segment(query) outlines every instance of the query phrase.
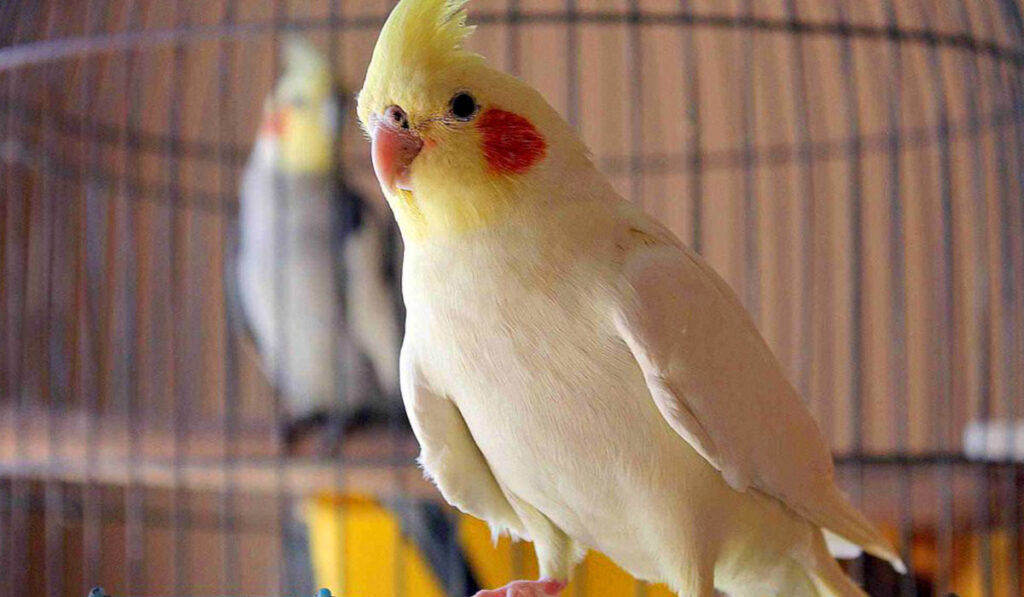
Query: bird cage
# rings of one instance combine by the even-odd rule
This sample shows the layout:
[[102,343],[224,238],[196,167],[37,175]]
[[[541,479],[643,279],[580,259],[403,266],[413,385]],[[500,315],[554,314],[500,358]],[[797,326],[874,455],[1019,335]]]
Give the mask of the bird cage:
[[[327,585],[338,595],[461,595],[535,570],[527,544],[491,543],[482,524],[448,509],[415,465],[416,445],[397,413],[382,425],[337,437],[335,449],[292,454],[281,440],[282,396],[244,332],[232,322],[226,271],[243,178],[267,98],[282,72],[281,46],[299,35],[321,53],[348,98],[359,88],[378,32],[393,2],[325,0],[97,1],[6,0],[0,11],[0,596],[85,594],[96,584],[114,595],[308,594]],[[842,488],[899,548],[911,572],[900,577],[869,557],[846,566],[871,595],[1020,595],[1024,593],[1024,33],[1021,5],[1014,0],[730,0],[471,0],[469,47],[535,86],[577,129],[614,185],[693,247],[734,287],[832,445]],[[383,222],[389,217],[350,103],[342,112],[336,169]],[[569,595],[668,595],[664,587],[637,584],[596,553],[580,566]],[[432,554],[414,539],[417,532],[436,540]]]

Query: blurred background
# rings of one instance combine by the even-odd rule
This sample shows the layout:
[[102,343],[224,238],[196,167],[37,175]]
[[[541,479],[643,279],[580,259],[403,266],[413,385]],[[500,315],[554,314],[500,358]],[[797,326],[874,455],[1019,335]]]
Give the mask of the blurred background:
[[[300,595],[328,585],[337,596],[461,595],[536,572],[530,545],[491,542],[487,528],[448,509],[413,464],[417,450],[397,401],[391,364],[402,317],[396,283],[401,251],[351,107],[390,1],[180,0],[3,0],[0,17],[0,596],[83,594],[96,584],[115,595]],[[699,251],[736,289],[832,443],[842,486],[900,548],[912,574],[900,578],[868,558],[848,564],[872,595],[1022,595],[1024,478],[1024,19],[1017,0],[472,0],[470,46],[536,86],[578,129],[615,185]],[[578,569],[569,596],[668,595],[664,588],[638,585],[596,553]]]

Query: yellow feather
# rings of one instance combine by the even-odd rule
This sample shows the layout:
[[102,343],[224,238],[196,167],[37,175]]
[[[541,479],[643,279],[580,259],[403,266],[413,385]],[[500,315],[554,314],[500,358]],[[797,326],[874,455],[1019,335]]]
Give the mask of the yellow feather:
[[[274,94],[277,105],[283,108],[287,122],[281,137],[280,169],[288,173],[309,173],[322,174],[330,171],[335,155],[336,126],[337,114],[327,114],[328,110],[338,112],[333,97],[333,79],[326,59],[308,42],[302,38],[294,37],[286,40],[282,48],[284,70],[276,86]],[[329,127],[331,118],[336,123]]]

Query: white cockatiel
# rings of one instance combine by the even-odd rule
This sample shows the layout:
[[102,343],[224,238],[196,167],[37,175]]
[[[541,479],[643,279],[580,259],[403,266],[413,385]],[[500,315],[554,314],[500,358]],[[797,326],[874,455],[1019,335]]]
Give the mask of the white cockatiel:
[[596,169],[574,131],[536,91],[461,46],[470,29],[460,0],[401,0],[390,15],[378,39],[359,100],[359,117],[371,139],[374,167],[406,241],[403,286],[408,318],[401,360],[402,394],[422,451],[420,461],[448,501],[501,531],[534,540],[543,579],[519,582],[482,595],[557,595],[586,548],[601,550],[637,578],[665,583],[687,597],[712,597],[716,588],[733,595],[863,595],[833,560],[827,545],[848,553],[862,548],[904,570],[892,547],[837,489],[827,443],[732,290],[703,260],[634,205],[623,200]]
[[265,101],[262,125],[242,179],[239,206],[238,244],[227,280],[234,285],[238,310],[257,347],[265,371],[280,392],[288,420],[285,431],[292,440],[310,426],[331,418],[348,427],[369,417],[384,418],[398,403],[398,354],[402,329],[397,287],[387,269],[397,269],[397,256],[386,250],[391,235],[385,220],[362,198],[346,186],[336,170],[337,147],[340,142],[341,98],[325,58],[305,40],[291,37],[283,46],[283,71],[270,97]]

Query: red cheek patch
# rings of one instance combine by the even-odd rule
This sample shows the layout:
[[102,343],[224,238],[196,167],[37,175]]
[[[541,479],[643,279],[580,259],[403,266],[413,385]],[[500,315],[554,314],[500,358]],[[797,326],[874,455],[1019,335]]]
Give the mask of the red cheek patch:
[[547,145],[545,139],[531,122],[516,114],[492,107],[482,114],[476,124],[482,135],[482,147],[486,161],[492,170],[501,174],[519,174],[524,173],[545,156]]

